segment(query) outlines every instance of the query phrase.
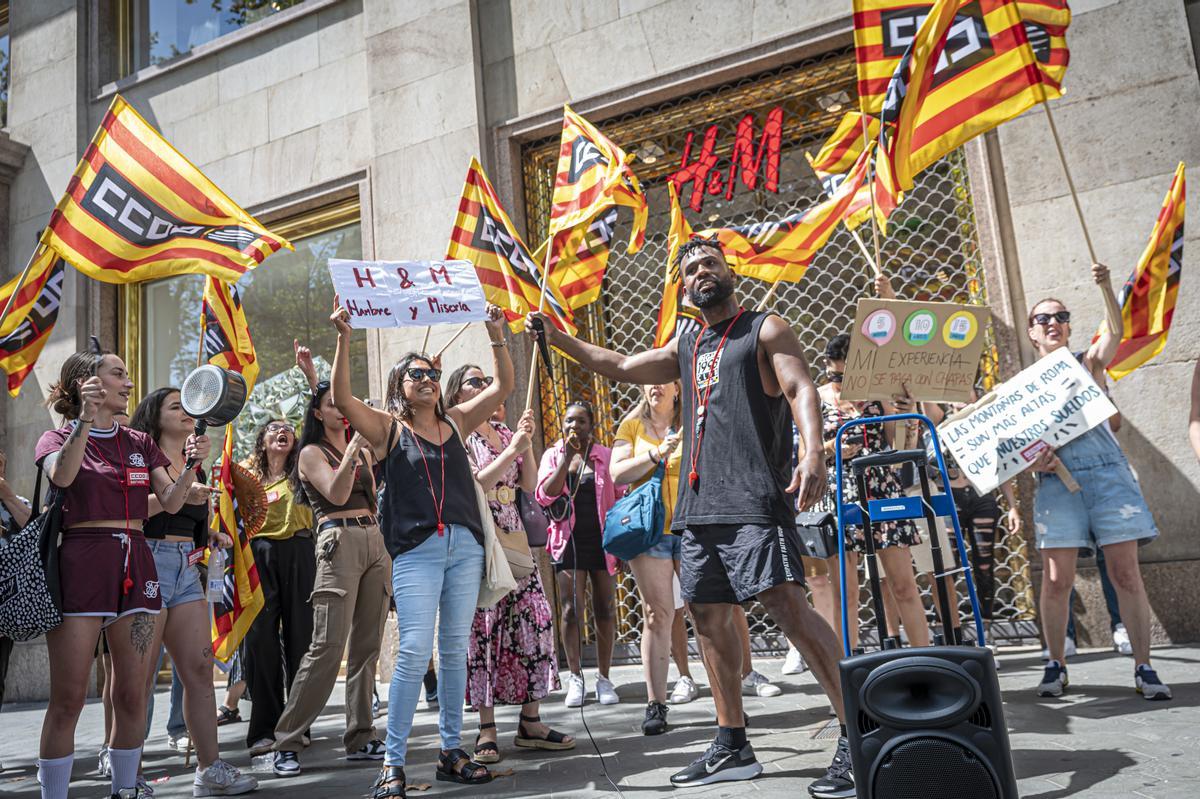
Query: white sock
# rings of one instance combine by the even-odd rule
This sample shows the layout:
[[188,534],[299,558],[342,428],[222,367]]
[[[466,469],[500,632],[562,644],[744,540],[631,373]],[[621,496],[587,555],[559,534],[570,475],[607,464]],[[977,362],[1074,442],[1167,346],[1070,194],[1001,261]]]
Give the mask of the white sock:
[[62,757],[51,759],[38,759],[38,769],[37,778],[41,788],[41,799],[66,799],[73,765],[73,754]]
[[131,749],[120,749],[110,748],[109,752],[112,783],[112,793],[116,794],[123,789],[134,788],[136,785],[138,768],[142,750],[142,746]]

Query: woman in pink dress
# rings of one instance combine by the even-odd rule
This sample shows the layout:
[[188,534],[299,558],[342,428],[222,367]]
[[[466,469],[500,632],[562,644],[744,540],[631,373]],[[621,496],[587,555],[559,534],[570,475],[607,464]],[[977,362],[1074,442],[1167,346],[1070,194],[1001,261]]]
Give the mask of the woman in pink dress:
[[[473,760],[486,764],[500,761],[494,711],[494,705],[522,705],[515,746],[564,751],[575,748],[575,740],[540,722],[539,701],[559,687],[552,614],[537,568],[519,581],[516,589],[490,608],[476,609],[468,649],[467,702],[480,712],[480,729]],[[466,447],[475,475],[485,491],[498,532],[503,531],[507,540],[527,540],[517,502],[517,490],[534,491],[538,468],[530,450],[534,425],[532,410],[523,414],[515,433],[503,424],[503,404],[490,420],[466,436]],[[492,382],[478,366],[464,364],[448,377],[445,395],[450,406],[470,399]]]

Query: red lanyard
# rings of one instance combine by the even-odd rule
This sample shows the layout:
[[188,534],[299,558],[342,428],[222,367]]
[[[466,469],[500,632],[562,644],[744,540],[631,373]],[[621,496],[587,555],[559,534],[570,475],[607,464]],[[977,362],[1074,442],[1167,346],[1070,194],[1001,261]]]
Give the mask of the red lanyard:
[[[437,521],[437,532],[439,536],[443,536],[445,527],[442,518],[445,495],[445,471],[444,440],[439,444],[441,471],[441,492],[440,497],[433,491],[432,476],[423,447],[414,427],[409,427],[422,459],[427,476],[431,498],[433,502]],[[438,426],[438,434],[440,437],[440,420]]]
[[700,343],[704,334],[710,328],[706,322],[697,337],[693,352],[692,377],[694,395],[700,401],[695,412],[696,418],[692,427],[693,442],[689,476],[689,482],[693,490],[697,490],[699,481],[698,468],[699,453],[702,444],[708,403],[716,377],[722,352],[730,332],[744,311],[742,307],[733,318],[724,332],[714,353],[708,373],[707,386],[701,399],[698,380],[698,359]]
[[125,466],[125,460],[121,443],[120,427],[118,423],[114,436],[118,457],[118,464],[115,465],[104,456],[98,445],[94,445],[89,434],[85,447],[91,447],[96,457],[107,465],[113,468],[117,475],[118,483],[121,487],[123,497],[125,522],[124,541],[126,552],[124,567],[124,578],[122,584],[123,595],[128,595],[133,583],[130,574],[130,561],[129,552],[132,546],[128,539],[130,532],[128,474],[122,474],[122,470]]

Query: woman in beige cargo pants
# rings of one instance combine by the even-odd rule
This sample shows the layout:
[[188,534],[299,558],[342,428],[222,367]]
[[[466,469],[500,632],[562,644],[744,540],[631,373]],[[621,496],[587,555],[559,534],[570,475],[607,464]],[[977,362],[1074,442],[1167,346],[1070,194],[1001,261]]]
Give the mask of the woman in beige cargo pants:
[[343,741],[349,760],[383,760],[384,746],[375,729],[372,708],[373,688],[382,633],[389,604],[391,565],[376,519],[375,489],[370,452],[359,435],[353,435],[347,444],[346,420],[334,404],[328,382],[318,384],[306,416],[299,443],[300,453],[292,488],[297,498],[304,497],[313,509],[317,524],[316,544],[317,570],[312,597],[314,628],[312,644],[301,662],[286,707],[275,730],[274,773],[285,778],[301,774],[298,754],[307,731],[324,708],[335,685],[344,651],[347,663],[345,700],[346,724]]

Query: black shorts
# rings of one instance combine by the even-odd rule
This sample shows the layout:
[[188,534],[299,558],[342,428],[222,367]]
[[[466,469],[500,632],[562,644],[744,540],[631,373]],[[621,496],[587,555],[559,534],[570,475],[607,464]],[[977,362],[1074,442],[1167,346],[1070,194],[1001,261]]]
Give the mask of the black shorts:
[[684,530],[681,537],[680,583],[683,598],[688,602],[734,604],[748,601],[761,592],[786,582],[804,584],[804,569],[801,559],[802,550],[795,526],[770,526],[755,524],[740,525],[697,525]]

